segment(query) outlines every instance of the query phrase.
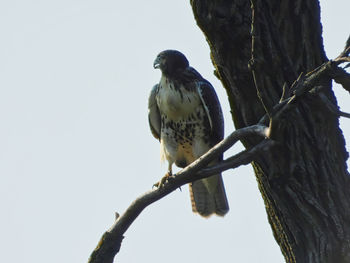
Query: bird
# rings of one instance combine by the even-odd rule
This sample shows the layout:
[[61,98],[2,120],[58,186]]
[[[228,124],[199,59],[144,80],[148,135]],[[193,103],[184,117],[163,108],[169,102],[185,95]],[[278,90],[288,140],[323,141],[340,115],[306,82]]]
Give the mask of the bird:
[[[159,83],[153,86],[150,93],[148,101],[148,117],[150,129],[153,136],[160,141],[161,155],[161,160],[167,160],[168,164],[167,176],[172,175],[172,165],[174,164],[180,168],[184,168],[204,154],[224,138],[224,123],[222,110],[216,93],[212,85],[197,72],[194,68],[190,66],[188,61],[184,54],[176,50],[166,50],[159,53],[154,61],[153,68],[161,70],[161,77]],[[223,216],[228,212],[229,207],[222,177],[220,173],[207,178],[198,180],[189,184],[192,211],[206,218],[214,214]],[[209,164],[212,165],[223,160],[223,154]]]

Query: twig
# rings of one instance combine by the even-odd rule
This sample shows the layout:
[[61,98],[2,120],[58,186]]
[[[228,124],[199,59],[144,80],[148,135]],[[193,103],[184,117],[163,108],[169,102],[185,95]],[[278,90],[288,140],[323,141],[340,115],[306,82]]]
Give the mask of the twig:
[[348,73],[342,68],[337,67],[334,72],[332,76],[336,83],[341,84],[343,88],[349,92],[350,92],[350,74]]
[[287,94],[287,85],[286,81],[283,85],[282,90],[282,94],[280,99],[279,102],[280,103],[284,100],[285,100],[287,96],[290,96],[288,95]]
[[269,131],[267,127],[260,125],[255,125],[237,130],[215,146],[204,155],[169,179],[162,187],[149,191],[136,199],[121,216],[120,215],[109,230],[103,234],[97,246],[89,258],[89,263],[112,263],[115,256],[119,251],[124,234],[133,222],[143,210],[149,205],[175,190],[179,187],[187,183],[211,176],[219,171],[221,172],[234,167],[251,162],[257,154],[273,145],[273,143],[268,143],[266,140],[259,144],[251,150],[247,150],[212,167],[206,167],[210,162],[228,149],[239,140],[248,137],[254,136],[267,137]]
[[323,93],[320,93],[318,94],[322,101],[329,110],[329,111],[338,116],[344,117],[346,118],[350,118],[350,114],[342,111],[338,110],[337,106],[332,103]]
[[250,70],[251,70],[255,87],[257,92],[257,95],[265,111],[268,116],[271,116],[269,108],[267,106],[264,101],[263,94],[262,90],[260,89],[261,81],[259,83],[255,70],[257,66],[256,51],[256,41],[257,29],[256,20],[257,0],[251,0],[252,19],[251,24],[251,38],[252,36],[251,45],[251,58],[248,64]]
[[334,60],[336,60],[340,58],[348,57],[350,53],[350,34],[348,38],[349,39],[347,39],[345,47],[341,54]]
[[[277,123],[279,122],[282,115],[284,113],[288,110],[292,109],[295,102],[306,94],[309,93],[318,93],[321,89],[318,88],[318,84],[326,79],[327,81],[333,78],[336,82],[341,83],[344,88],[345,89],[350,92],[350,75],[343,69],[337,66],[342,63],[341,61],[342,56],[338,56],[338,61],[333,61],[331,60],[324,63],[305,75],[301,73],[296,81],[294,81],[290,89],[293,90],[294,95],[288,98],[283,100],[281,99],[279,103],[274,106],[270,115],[266,114],[260,119],[259,124],[268,125],[266,124],[270,119],[270,125],[269,123],[270,130],[269,137],[276,140],[275,136],[278,132],[278,130],[276,134],[276,127],[278,127]],[[339,116],[349,118],[349,113],[344,112],[334,109],[335,106],[325,102],[325,101],[321,96],[322,101],[331,112]],[[341,54],[349,54],[347,47]]]
[[255,159],[253,158],[264,152],[266,152],[272,147],[278,143],[274,141],[268,139],[259,143],[259,144],[248,150],[245,150],[213,166],[205,168],[200,171],[200,174],[196,175],[196,178],[201,179],[207,177],[208,173],[210,175],[225,171],[229,169],[233,169],[238,167],[242,165],[246,165],[250,163]]

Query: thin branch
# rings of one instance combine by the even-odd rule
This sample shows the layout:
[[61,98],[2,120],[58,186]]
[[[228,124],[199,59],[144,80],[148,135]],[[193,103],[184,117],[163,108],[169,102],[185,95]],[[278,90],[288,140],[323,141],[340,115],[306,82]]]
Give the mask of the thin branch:
[[332,76],[336,83],[341,84],[343,88],[349,92],[350,92],[350,74],[348,73],[342,68],[337,67],[335,71],[334,72],[333,76]]
[[256,57],[256,53],[257,31],[256,15],[257,5],[257,0],[251,0],[252,19],[251,24],[251,38],[252,36],[251,45],[251,58],[248,64],[250,70],[251,70],[255,87],[257,92],[257,95],[261,103],[264,108],[267,115],[271,117],[270,111],[265,102],[263,96],[264,95],[262,91],[261,87],[263,84],[262,82],[258,80],[258,77],[255,70],[259,62]]
[[329,111],[338,116],[344,117],[346,118],[350,118],[350,114],[339,110],[337,106],[332,103],[323,93],[320,93],[318,94],[322,101],[329,110]]
[[242,165],[246,165],[252,162],[255,158],[255,157],[264,152],[267,152],[272,147],[278,143],[272,140],[266,139],[261,142],[257,145],[250,149],[241,152],[213,166],[205,168],[200,171],[200,174],[196,175],[196,179],[201,179],[209,176],[207,174],[211,175],[228,170],[229,169],[233,169],[238,167]]
[[[286,110],[291,108],[290,105],[294,103],[298,99],[308,92],[313,93],[320,91],[320,89],[315,89],[315,85],[317,87],[319,82],[320,82],[325,78],[333,78],[336,82],[341,84],[346,90],[350,92],[350,75],[343,69],[337,66],[341,63],[330,60],[324,63],[315,69],[305,75],[305,76],[301,73],[296,81],[295,80],[291,87],[294,91],[292,96],[285,99],[281,101],[273,107],[271,115],[266,114],[259,120],[258,124],[266,124],[271,117],[276,121]],[[347,117],[347,113],[342,112],[338,111],[337,114],[340,116]]]
[[228,149],[239,140],[248,137],[254,136],[267,137],[269,131],[267,127],[260,125],[254,125],[249,127],[243,128],[235,131],[221,142],[216,145],[204,155],[188,166],[169,178],[162,187],[151,190],[142,195],[135,200],[122,215],[117,218],[115,222],[109,230],[103,234],[97,246],[89,258],[89,263],[112,263],[115,256],[119,251],[124,234],[141,212],[149,205],[175,190],[184,184],[208,177],[216,173],[245,164],[249,163],[254,160],[257,154],[260,153],[273,145],[272,141],[269,143],[265,140],[252,149],[247,150],[216,165],[211,167],[207,167],[208,164]]
[[339,113],[339,116],[346,118],[350,118],[350,113],[345,112],[341,111],[337,112]]
[[280,99],[279,102],[280,103],[284,100],[285,100],[288,95],[287,94],[287,85],[286,81],[283,85],[282,90],[282,94]]
[[341,54],[334,60],[336,60],[340,58],[347,57],[349,56],[350,52],[350,34],[348,38],[349,39],[347,39],[345,47]]

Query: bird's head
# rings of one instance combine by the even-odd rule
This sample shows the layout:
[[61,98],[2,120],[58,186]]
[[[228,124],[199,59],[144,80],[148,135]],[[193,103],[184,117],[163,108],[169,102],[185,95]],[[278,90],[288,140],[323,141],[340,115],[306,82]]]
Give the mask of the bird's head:
[[168,75],[176,74],[177,71],[186,69],[189,65],[189,63],[187,59],[181,52],[174,50],[165,50],[158,54],[153,64],[154,68],[159,68],[162,72],[163,74]]

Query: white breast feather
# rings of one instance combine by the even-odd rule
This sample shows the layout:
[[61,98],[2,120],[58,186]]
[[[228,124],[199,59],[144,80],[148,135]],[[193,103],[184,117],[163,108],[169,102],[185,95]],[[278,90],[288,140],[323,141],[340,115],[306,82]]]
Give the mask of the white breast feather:
[[201,101],[199,97],[197,92],[191,92],[187,91],[184,87],[180,87],[182,95],[181,97],[180,92],[176,91],[174,87],[169,85],[174,85],[167,82],[166,77],[162,77],[160,83],[161,88],[159,89],[158,98],[158,105],[160,110],[170,118],[175,121],[178,121],[179,119],[184,118],[191,114],[197,110],[197,108],[201,106]]
[[[178,143],[174,138],[174,131],[170,128],[163,127],[161,134],[161,160],[167,160],[171,164],[180,159],[185,159],[189,163],[193,161],[199,157],[209,149],[209,146],[204,143],[202,134],[203,130],[200,126],[201,121],[197,116],[198,112],[202,116],[207,114],[208,109],[203,108],[202,99],[197,90],[191,91],[186,90],[184,87],[179,87],[181,92],[175,90],[175,87],[171,87],[169,81],[164,77],[161,78],[159,91],[157,97],[157,101],[161,114],[163,114],[167,117],[166,121],[172,121],[175,123],[180,122],[190,124],[198,124],[199,126],[195,128],[195,132],[196,136],[192,139],[191,143],[184,143],[180,145]],[[187,118],[191,115],[194,117],[189,120]]]

